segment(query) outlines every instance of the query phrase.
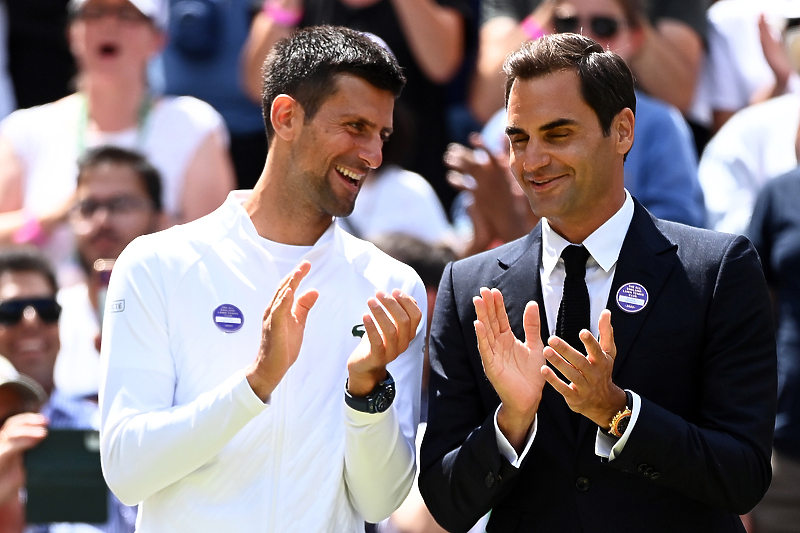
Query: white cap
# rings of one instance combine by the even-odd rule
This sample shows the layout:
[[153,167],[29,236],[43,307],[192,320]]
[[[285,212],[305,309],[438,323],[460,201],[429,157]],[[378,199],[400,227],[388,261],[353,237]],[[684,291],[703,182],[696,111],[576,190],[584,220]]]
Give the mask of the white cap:
[[[168,27],[168,4],[167,0],[127,0],[133,5],[143,14],[152,20],[156,27],[165,32]],[[72,13],[77,11],[89,0],[70,0],[68,9]]]
[[47,400],[47,395],[43,388],[33,379],[18,372],[10,361],[0,354],[0,387],[9,387],[18,392],[24,401],[26,410],[35,411]]

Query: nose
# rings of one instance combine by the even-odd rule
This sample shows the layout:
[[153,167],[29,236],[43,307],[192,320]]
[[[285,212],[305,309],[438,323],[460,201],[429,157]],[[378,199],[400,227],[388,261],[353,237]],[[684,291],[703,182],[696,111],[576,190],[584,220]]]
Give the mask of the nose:
[[366,140],[361,146],[359,157],[366,163],[369,168],[374,169],[378,168],[382,162],[382,158],[383,140],[379,135],[375,135]]
[[534,173],[550,164],[551,159],[549,154],[540,143],[533,139],[531,139],[527,144],[524,151],[521,154],[513,153],[514,157],[521,157],[522,169],[524,173]]
[[36,310],[33,306],[27,306],[23,311],[21,323],[25,325],[33,325],[37,323],[44,323],[39,316]]

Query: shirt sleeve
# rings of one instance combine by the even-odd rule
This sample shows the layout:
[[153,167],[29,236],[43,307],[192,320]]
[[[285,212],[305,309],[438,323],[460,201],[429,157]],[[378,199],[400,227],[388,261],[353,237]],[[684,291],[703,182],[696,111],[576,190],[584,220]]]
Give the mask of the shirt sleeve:
[[414,338],[405,352],[387,366],[396,383],[396,397],[390,409],[382,413],[369,414],[357,411],[344,404],[344,388],[342,392],[345,426],[345,480],[351,503],[367,521],[376,523],[386,518],[400,506],[410,491],[416,474],[416,453],[415,440],[419,416],[422,370],[425,346],[427,307],[426,292],[420,280],[414,287],[401,287],[417,300],[423,316]]
[[534,421],[526,439],[525,446],[521,454],[518,456],[516,451],[499,428],[497,418],[500,407],[499,405],[494,415],[494,424],[498,449],[501,454],[506,458],[513,467],[519,468],[527,454],[536,435],[538,427],[538,414],[534,419]]
[[633,404],[630,421],[623,435],[619,439],[609,436],[607,432],[598,427],[595,448],[595,452],[598,456],[613,460],[621,453],[629,437],[632,432],[641,409],[641,399],[635,392],[626,390],[631,393],[633,400]]
[[173,405],[176,376],[170,350],[165,295],[158,263],[150,240],[139,238],[130,245],[116,262],[108,294],[101,355],[102,379],[100,390],[101,424],[101,456],[104,475],[109,486],[122,502],[131,505],[141,502],[156,492],[183,478],[211,460],[239,430],[266,407],[250,388],[243,369],[186,405]]

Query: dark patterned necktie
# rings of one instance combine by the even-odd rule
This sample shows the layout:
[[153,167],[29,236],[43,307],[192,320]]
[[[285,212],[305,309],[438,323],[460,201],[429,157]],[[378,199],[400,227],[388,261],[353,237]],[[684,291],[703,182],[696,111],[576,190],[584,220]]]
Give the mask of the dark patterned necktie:
[[582,329],[590,329],[590,303],[588,290],[585,279],[586,269],[586,263],[590,255],[584,246],[569,245],[562,252],[561,257],[564,261],[566,274],[561,301],[557,317],[556,334],[574,348],[585,355],[586,350],[578,335]]

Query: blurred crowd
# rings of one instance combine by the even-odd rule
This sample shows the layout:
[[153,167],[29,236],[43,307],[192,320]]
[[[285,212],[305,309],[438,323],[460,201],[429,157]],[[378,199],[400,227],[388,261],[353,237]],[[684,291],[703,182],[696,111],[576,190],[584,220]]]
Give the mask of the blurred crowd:
[[[440,275],[446,263],[526,235],[539,222],[509,169],[502,69],[504,58],[522,43],[551,33],[580,32],[620,55],[631,66],[637,85],[635,144],[625,163],[625,186],[654,216],[686,224],[749,236],[756,246],[773,293],[778,330],[779,402],[773,457],[775,479],[765,501],[745,520],[750,532],[795,531],[800,501],[800,213],[800,8],[798,0],[196,0],[0,0],[0,356],[0,531],[72,531],[71,526],[26,523],[23,454],[45,438],[48,427],[96,428],[104,291],[116,257],[135,237],[202,217],[219,207],[232,189],[251,189],[261,174],[267,150],[261,99],[261,67],[275,42],[302,27],[331,23],[370,33],[393,52],[409,80],[394,110],[394,133],[384,147],[383,165],[367,177],[352,215],[340,221],[347,230],[417,268],[426,286],[432,311]],[[386,523],[368,526],[386,532],[440,532],[415,489],[404,504]],[[108,523],[79,526],[102,531],[133,531],[136,511],[109,497]],[[787,499],[795,514],[783,515]]]

